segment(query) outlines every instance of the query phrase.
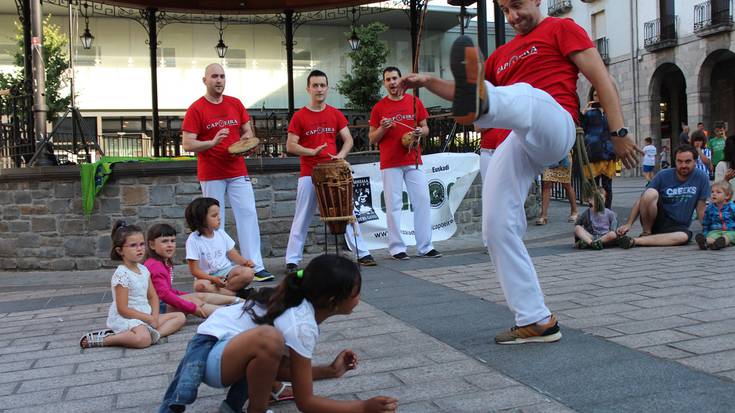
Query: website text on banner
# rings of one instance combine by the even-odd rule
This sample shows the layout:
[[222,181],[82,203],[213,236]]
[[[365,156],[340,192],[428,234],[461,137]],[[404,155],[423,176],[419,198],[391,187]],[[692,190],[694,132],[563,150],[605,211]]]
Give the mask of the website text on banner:
[[[467,193],[479,171],[479,155],[472,153],[440,153],[423,156],[423,165],[418,166],[427,174],[431,205],[432,241],[448,240],[455,232],[457,227],[454,218],[454,214]],[[366,246],[370,249],[388,248],[386,209],[379,163],[352,165],[354,185],[354,196],[355,212]],[[413,222],[413,210],[404,186],[403,195],[403,204],[401,220],[401,232],[406,245],[415,245]]]

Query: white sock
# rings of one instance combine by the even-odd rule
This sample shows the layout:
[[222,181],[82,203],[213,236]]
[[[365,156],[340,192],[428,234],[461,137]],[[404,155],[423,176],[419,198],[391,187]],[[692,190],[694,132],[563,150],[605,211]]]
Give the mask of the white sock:
[[537,322],[536,324],[543,325],[541,324],[546,324],[550,321],[551,317],[551,314],[543,319]]

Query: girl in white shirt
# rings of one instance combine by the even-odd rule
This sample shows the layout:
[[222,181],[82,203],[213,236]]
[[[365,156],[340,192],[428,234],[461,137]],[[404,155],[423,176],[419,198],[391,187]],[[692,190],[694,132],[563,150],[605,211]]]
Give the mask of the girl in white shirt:
[[[191,395],[196,393],[191,384],[197,378],[214,388],[231,387],[228,397],[219,410],[241,412],[245,399],[249,399],[247,413],[266,413],[272,384],[276,380],[291,381],[298,410],[305,413],[345,412],[387,413],[396,411],[397,399],[381,396],[365,400],[331,400],[313,395],[313,380],[340,377],[357,366],[357,356],[351,349],[340,352],[331,364],[326,366],[312,366],[313,355],[319,333],[318,325],[331,316],[350,314],[359,302],[361,279],[358,266],[347,258],[331,255],[322,255],[312,260],[305,269],[288,275],[275,289],[265,288],[251,294],[243,306],[235,305],[218,309],[200,325],[165,396],[160,412],[183,411],[183,405],[193,402]],[[232,396],[239,389],[247,389],[247,395],[239,400]],[[206,363],[201,363],[202,347],[211,347],[206,354]]]
[[243,258],[235,248],[235,242],[220,226],[221,222],[219,202],[215,198],[202,197],[194,200],[186,207],[185,214],[187,225],[192,231],[186,242],[186,257],[190,272],[195,278],[193,287],[195,292],[215,293],[232,296],[236,294],[253,281],[254,273],[252,268],[255,264],[251,260]]

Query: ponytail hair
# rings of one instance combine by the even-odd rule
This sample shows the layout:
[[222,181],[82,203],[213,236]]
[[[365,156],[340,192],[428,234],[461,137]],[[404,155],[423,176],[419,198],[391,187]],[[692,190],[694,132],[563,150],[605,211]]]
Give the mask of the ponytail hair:
[[143,232],[140,226],[128,224],[123,220],[118,220],[113,225],[111,233],[111,245],[110,258],[114,261],[122,261],[122,257],[116,248],[122,248],[130,235],[138,233],[142,234]]
[[[306,298],[316,309],[333,308],[343,301],[360,293],[361,287],[361,275],[358,266],[352,261],[344,257],[326,254],[314,258],[303,271],[287,275],[276,288],[264,288],[250,293],[244,306],[243,315],[246,311],[256,324],[268,324],[273,325],[274,320],[284,313],[287,309],[298,306]],[[255,304],[265,308],[266,312],[262,315],[257,315],[254,309]]]

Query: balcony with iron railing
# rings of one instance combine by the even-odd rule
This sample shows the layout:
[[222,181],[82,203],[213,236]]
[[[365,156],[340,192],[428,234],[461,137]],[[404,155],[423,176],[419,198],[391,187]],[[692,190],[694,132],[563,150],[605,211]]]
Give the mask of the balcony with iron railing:
[[609,40],[606,36],[595,41],[596,47],[605,65],[608,65],[610,61],[609,50]]
[[548,5],[548,15],[556,17],[569,12],[572,8],[571,0],[549,0]]
[[644,48],[649,51],[654,51],[672,47],[677,44],[677,36],[678,16],[674,15],[667,15],[663,17],[644,23]]
[[693,32],[700,36],[707,36],[718,33],[732,30],[733,24],[732,0],[710,0],[694,6],[694,23]]

